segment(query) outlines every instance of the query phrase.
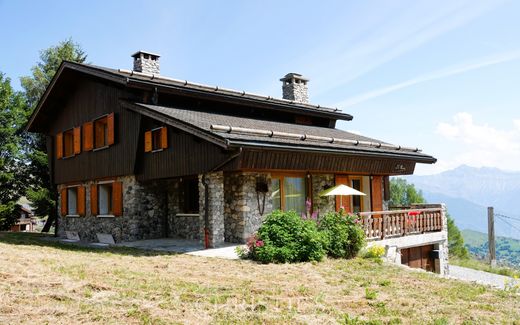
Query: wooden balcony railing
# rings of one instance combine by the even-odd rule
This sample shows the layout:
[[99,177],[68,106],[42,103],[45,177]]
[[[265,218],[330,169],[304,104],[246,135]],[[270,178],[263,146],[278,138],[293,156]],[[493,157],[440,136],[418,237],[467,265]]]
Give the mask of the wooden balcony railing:
[[442,208],[425,208],[423,209],[400,210],[390,211],[362,212],[358,214],[361,216],[367,240],[379,240],[387,238],[398,237],[429,232],[441,231],[443,227],[442,212]]

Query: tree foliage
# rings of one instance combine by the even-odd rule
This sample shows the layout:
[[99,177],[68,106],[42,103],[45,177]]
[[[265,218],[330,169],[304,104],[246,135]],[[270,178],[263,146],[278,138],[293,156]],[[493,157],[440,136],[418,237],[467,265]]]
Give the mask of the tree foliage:
[[[416,189],[414,185],[407,183],[405,179],[397,178],[392,178],[390,184],[391,200],[390,205],[395,206],[409,206],[413,204],[427,203],[426,202],[421,191]],[[462,258],[468,258],[469,254],[467,249],[464,245],[464,240],[459,229],[455,224],[453,219],[448,213],[447,217],[448,225],[448,242],[450,255]]]
[[[55,209],[56,195],[55,190],[51,184],[50,179],[45,136],[40,134],[26,134],[25,139],[25,148],[27,167],[25,176],[33,180],[27,190],[26,195],[33,205],[35,214],[43,216],[48,215],[53,217],[56,213]],[[80,45],[69,39],[40,52],[40,60],[31,70],[32,74],[21,78],[21,82],[24,92],[27,104],[26,112],[32,112],[61,64],[63,60],[84,63],[87,57]]]
[[24,167],[20,146],[21,140],[21,129],[26,120],[25,103],[24,98],[21,93],[14,91],[11,85],[9,78],[5,78],[4,74],[0,73],[0,230],[7,230],[16,221],[15,210],[15,203],[24,191],[28,181],[22,177],[22,171]]

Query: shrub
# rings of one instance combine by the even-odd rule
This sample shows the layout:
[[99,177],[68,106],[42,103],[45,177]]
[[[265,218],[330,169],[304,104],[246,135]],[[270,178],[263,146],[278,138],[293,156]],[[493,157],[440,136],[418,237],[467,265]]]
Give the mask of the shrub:
[[383,246],[377,245],[373,245],[368,248],[367,249],[363,256],[365,258],[381,258],[385,253],[385,249]]
[[335,258],[351,258],[356,256],[365,243],[365,234],[357,217],[357,216],[345,214],[341,212],[332,212],[326,214],[319,219],[319,224],[318,228],[323,234],[325,242],[325,247],[328,255]]
[[247,246],[247,256],[255,260],[265,263],[269,263],[273,262],[280,263],[290,262],[321,261],[325,254],[324,243],[322,234],[317,230],[316,223],[311,220],[304,220],[294,211],[285,212],[279,211],[274,211],[266,217],[256,235],[249,240]]

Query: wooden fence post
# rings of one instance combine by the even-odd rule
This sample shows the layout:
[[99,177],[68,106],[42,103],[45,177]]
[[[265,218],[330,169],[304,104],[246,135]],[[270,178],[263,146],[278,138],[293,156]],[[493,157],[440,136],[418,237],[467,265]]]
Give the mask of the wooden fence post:
[[494,223],[494,208],[492,207],[488,207],[488,241],[489,257],[489,261],[491,266],[494,267],[496,266],[496,249]]

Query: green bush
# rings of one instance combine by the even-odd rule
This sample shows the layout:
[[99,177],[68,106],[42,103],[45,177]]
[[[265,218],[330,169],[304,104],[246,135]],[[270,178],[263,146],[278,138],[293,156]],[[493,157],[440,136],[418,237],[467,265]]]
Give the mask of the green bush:
[[274,211],[266,217],[259,230],[256,236],[252,238],[248,241],[248,256],[253,259],[265,263],[269,263],[273,262],[278,263],[293,262],[316,261],[320,261],[325,255],[324,243],[322,234],[317,230],[316,223],[311,220],[304,220],[294,211],[285,212],[279,211]]
[[332,212],[326,214],[318,220],[318,228],[323,235],[325,242],[325,247],[328,255],[335,258],[352,258],[356,256],[365,243],[365,234],[357,217],[357,216],[345,214],[341,212]]

